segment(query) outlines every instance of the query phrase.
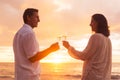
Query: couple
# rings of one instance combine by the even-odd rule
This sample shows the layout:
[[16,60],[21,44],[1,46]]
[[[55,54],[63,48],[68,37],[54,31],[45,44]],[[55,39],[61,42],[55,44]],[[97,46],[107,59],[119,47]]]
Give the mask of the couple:
[[[112,55],[111,42],[109,38],[110,33],[108,27],[107,21],[105,17],[101,14],[94,14],[91,19],[91,21],[90,25],[93,32],[95,32],[90,38],[88,44],[84,50],[82,51],[75,50],[67,41],[63,41],[63,46],[67,49],[69,54],[74,58],[85,61],[84,62],[82,76],[81,80],[110,80],[111,78],[111,60]],[[39,45],[36,39],[35,34],[33,30],[33,28],[37,27],[38,22],[40,22],[39,16],[38,14],[38,10],[33,8],[27,8],[24,13],[23,16],[24,24],[22,28],[17,32],[14,38],[13,45],[14,52],[15,58],[15,80],[40,80],[40,70],[39,61],[52,52],[53,52],[59,49],[59,46],[57,42],[53,44],[48,48],[42,51],[39,51]]]

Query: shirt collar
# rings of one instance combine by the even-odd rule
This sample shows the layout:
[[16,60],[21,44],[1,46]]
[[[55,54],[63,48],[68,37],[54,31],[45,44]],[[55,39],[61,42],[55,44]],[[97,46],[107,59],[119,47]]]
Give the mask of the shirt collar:
[[25,24],[22,26],[29,27],[31,30],[32,28],[30,25],[26,24]]

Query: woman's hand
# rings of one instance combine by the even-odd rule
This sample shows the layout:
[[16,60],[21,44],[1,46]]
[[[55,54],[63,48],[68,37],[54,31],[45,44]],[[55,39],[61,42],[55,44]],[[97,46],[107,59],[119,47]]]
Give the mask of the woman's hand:
[[70,46],[69,42],[67,41],[63,41],[63,46],[68,49]]

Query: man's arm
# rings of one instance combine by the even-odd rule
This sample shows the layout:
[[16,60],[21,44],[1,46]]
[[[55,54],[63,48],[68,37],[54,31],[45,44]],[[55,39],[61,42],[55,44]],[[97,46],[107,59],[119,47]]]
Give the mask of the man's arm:
[[53,52],[59,49],[59,47],[58,43],[55,43],[53,44],[48,48],[42,51],[38,52],[33,56],[28,59],[32,62],[34,62],[42,59],[52,52]]

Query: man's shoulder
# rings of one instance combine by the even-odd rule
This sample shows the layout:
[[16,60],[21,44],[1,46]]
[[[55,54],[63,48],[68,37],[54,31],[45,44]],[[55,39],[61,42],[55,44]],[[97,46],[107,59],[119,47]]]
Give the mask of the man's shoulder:
[[24,26],[22,27],[21,27],[17,33],[18,34],[22,36],[25,36],[34,34],[34,32],[28,27]]

